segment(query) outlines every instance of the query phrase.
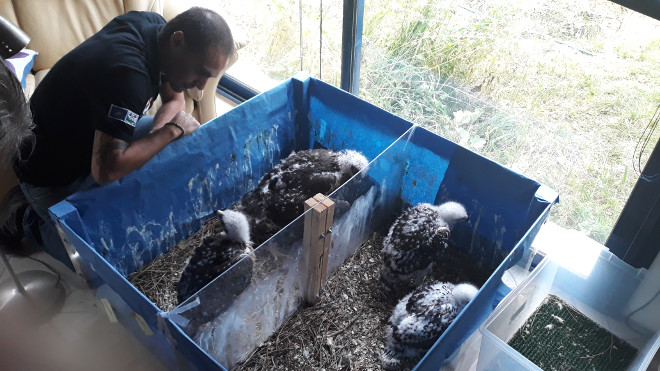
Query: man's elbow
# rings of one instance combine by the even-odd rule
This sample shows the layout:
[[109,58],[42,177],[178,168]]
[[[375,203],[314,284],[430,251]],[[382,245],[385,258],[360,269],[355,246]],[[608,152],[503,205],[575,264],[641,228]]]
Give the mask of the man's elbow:
[[116,171],[110,168],[106,167],[93,167],[91,172],[92,176],[96,182],[101,185],[106,185],[111,183],[122,178],[123,175]]
[[125,141],[113,137],[107,134],[97,130],[95,134],[91,163],[91,175],[98,184],[105,185],[113,182],[119,179],[125,175],[124,169],[126,166],[125,153],[130,144]]

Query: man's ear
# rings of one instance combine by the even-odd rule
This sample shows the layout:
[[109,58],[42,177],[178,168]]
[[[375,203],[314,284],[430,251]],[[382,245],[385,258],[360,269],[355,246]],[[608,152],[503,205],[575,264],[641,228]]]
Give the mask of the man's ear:
[[175,31],[170,37],[169,42],[170,46],[169,44],[171,50],[181,49],[186,46],[185,45],[185,40],[184,33],[181,31]]

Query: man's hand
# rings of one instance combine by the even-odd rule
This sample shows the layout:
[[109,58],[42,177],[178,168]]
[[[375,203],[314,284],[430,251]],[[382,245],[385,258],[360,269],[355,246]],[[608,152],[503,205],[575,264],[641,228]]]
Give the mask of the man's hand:
[[[181,135],[180,130],[173,125],[167,125],[157,130],[153,131],[148,135],[131,143],[115,138],[103,132],[96,130],[92,158],[91,173],[97,183],[104,185],[119,179],[143,165],[171,142]],[[174,116],[173,121],[183,128],[186,135],[196,130],[200,125],[198,121],[184,111],[180,111]]]
[[185,135],[188,135],[193,132],[198,128],[199,128],[200,124],[196,119],[189,114],[184,111],[179,111],[171,121],[174,122],[180,126],[184,129]]

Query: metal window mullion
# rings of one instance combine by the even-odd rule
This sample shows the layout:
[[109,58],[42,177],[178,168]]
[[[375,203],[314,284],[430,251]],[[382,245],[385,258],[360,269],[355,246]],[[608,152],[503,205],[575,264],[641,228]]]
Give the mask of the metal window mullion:
[[364,0],[344,0],[343,17],[342,46],[341,89],[357,96],[359,88],[359,80],[361,56],[364,8]]

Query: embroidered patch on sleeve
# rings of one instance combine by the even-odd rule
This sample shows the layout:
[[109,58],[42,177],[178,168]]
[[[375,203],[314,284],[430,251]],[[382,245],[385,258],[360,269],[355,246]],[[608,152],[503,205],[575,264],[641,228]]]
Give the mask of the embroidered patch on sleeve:
[[135,127],[138,120],[139,119],[139,115],[135,113],[130,110],[120,107],[111,104],[110,111],[109,109],[108,117],[121,121],[133,127]]

